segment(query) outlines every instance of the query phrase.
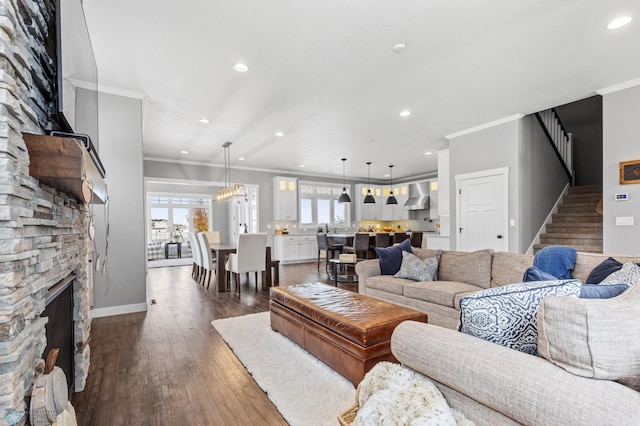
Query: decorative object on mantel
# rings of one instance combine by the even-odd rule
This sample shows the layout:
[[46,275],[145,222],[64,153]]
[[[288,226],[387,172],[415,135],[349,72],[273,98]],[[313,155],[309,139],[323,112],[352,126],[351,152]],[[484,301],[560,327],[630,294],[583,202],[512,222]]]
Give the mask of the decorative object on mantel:
[[394,165],[389,165],[390,171],[390,194],[386,201],[387,206],[388,205],[396,205],[398,204],[393,192],[392,167],[393,169]]
[[640,160],[634,160],[633,161],[619,162],[620,177],[620,184],[640,184]]
[[346,191],[345,172],[345,166],[346,158],[342,158],[343,166],[343,186],[342,193],[338,199],[338,203],[350,203],[351,201],[350,197]]
[[370,173],[370,168],[371,162],[367,162],[368,170],[368,182],[367,193],[364,199],[364,204],[375,204],[375,199],[372,194],[371,192]]
[[231,185],[230,171],[231,173],[230,164],[230,157],[229,146],[233,143],[227,141],[222,146],[224,149],[225,159],[224,157],[225,165],[224,163],[225,173],[225,185],[226,187],[216,192],[213,201],[222,202],[230,201],[238,198],[245,199],[247,195],[245,185],[239,184]]

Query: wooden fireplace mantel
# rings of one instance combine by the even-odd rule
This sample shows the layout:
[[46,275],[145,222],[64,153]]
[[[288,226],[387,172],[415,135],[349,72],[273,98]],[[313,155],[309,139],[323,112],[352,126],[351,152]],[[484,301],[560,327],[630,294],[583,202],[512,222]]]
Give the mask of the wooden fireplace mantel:
[[23,135],[30,157],[30,163],[29,172],[31,176],[36,178],[42,183],[65,193],[83,203],[104,204],[107,198],[106,185],[96,166],[81,142],[72,138],[24,133]]

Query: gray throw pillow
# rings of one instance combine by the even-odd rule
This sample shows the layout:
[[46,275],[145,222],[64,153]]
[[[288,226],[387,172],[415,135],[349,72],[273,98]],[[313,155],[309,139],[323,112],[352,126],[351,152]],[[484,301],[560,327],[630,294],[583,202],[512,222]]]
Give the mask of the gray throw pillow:
[[402,261],[400,270],[393,276],[397,278],[404,278],[422,282],[433,281],[438,268],[438,256],[433,256],[421,259],[409,252],[403,251],[402,254]]

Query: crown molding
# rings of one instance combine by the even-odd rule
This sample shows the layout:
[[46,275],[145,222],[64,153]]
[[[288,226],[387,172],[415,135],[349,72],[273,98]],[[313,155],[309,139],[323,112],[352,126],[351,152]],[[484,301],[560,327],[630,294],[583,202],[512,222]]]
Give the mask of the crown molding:
[[493,127],[523,118],[526,115],[519,113],[514,115],[506,117],[477,126],[464,130],[450,134],[445,136],[446,139],[449,140],[465,135],[473,133]]
[[624,82],[611,86],[597,90],[594,92],[600,95],[603,96],[616,92],[640,85],[640,78],[631,80]]

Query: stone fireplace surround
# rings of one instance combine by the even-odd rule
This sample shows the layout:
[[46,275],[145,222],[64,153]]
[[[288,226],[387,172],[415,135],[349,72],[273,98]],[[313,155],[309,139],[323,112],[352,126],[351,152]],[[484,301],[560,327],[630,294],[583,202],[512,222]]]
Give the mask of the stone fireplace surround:
[[[46,26],[51,20],[52,2],[45,0],[0,0],[0,366],[0,424],[4,423],[7,410],[29,411],[27,406],[37,368],[42,368],[46,344],[45,327],[48,319],[40,316],[44,309],[47,290],[73,272],[76,276],[73,286],[74,310],[74,388],[75,392],[84,390],[90,360],[90,309],[93,298],[90,267],[94,248],[88,236],[89,208],[67,195],[41,184],[29,174],[29,154],[23,139],[23,132],[42,134],[59,127],[54,113],[55,69],[52,57],[47,51],[55,30]],[[27,416],[23,416],[20,425],[25,422]]]

